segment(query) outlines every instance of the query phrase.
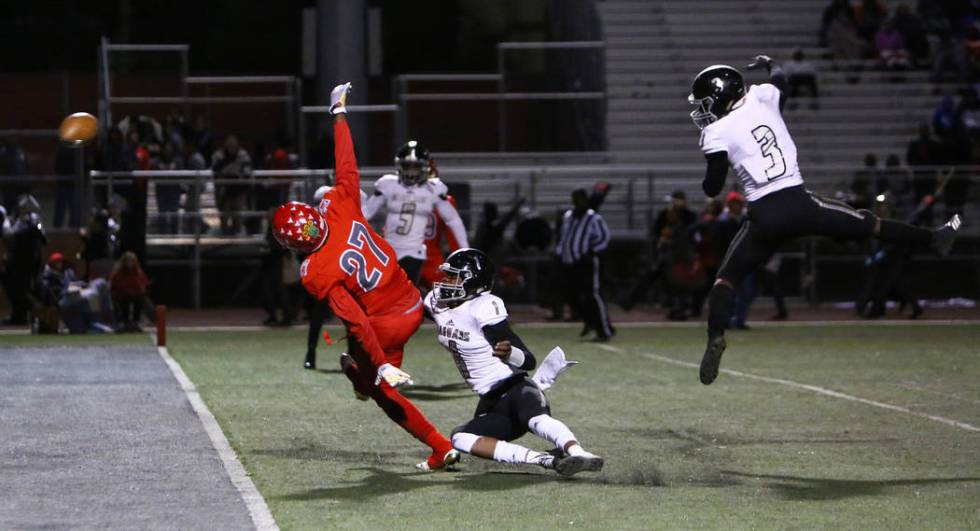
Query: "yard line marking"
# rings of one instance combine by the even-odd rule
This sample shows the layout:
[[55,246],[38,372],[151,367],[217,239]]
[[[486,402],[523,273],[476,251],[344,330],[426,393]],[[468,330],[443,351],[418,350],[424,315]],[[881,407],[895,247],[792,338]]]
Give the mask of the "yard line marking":
[[[968,431],[980,432],[980,427],[952,419],[920,412],[903,407],[851,395],[814,385],[801,383],[785,379],[762,376],[729,369],[720,369],[721,372],[735,376],[808,390],[828,396],[857,402],[885,409],[899,412],[930,420]],[[700,365],[650,353],[644,352],[639,354],[649,359],[686,367],[698,369]]]
[[625,352],[624,349],[612,345],[604,344],[600,344],[594,345],[598,348],[611,352],[617,353],[621,353]]
[[[178,363],[169,353],[165,346],[158,346],[157,350],[172,372],[188,399],[193,409],[201,421],[231,480],[245,503],[253,523],[258,531],[278,531],[279,529],[264,499],[252,482],[213,415],[200,396],[199,392]],[[150,334],[155,345],[156,341],[155,334]]]
[[883,382],[888,385],[892,385],[914,391],[940,396],[951,399],[968,402],[976,404],[980,404],[980,400],[976,400],[949,393],[945,393],[918,386],[912,384]]

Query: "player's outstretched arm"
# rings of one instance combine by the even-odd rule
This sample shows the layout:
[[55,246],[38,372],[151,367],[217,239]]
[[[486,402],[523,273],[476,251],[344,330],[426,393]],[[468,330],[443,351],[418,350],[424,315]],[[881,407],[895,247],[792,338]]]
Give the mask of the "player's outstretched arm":
[[341,189],[360,209],[360,181],[352,139],[346,117],[346,102],[352,85],[348,82],[335,87],[331,93],[331,102],[330,111],[334,116],[335,177],[335,187]]
[[788,89],[788,79],[781,67],[770,56],[764,55],[757,55],[747,67],[750,70],[765,68],[769,74],[770,78],[770,83],[778,89],[780,94],[779,105],[780,112],[783,110],[787,99]]
[[368,318],[358,303],[344,287],[338,284],[330,289],[327,294],[327,300],[330,307],[334,312],[345,324],[351,337],[349,341],[356,341],[370,357],[373,366],[379,368],[387,362],[382,348],[376,334],[373,329]]
[[510,365],[523,370],[533,370],[537,363],[533,354],[520,338],[510,327],[506,319],[494,324],[485,326],[481,328],[487,341],[494,346],[494,355]]
[[446,198],[440,198],[435,205],[438,214],[452,233],[459,248],[469,247],[468,237],[462,220],[454,206]]

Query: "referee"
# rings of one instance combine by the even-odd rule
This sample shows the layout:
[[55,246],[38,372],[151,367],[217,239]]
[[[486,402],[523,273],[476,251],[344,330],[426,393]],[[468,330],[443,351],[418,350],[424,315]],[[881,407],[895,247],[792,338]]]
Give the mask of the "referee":
[[589,206],[589,199],[586,190],[580,188],[572,192],[572,208],[565,212],[562,219],[559,240],[555,252],[561,263],[565,298],[575,313],[583,317],[584,325],[582,337],[591,331],[597,332],[596,341],[608,341],[615,332],[609,321],[606,306],[601,296],[599,283],[600,273],[598,254],[607,248],[610,238],[608,227],[602,217]]

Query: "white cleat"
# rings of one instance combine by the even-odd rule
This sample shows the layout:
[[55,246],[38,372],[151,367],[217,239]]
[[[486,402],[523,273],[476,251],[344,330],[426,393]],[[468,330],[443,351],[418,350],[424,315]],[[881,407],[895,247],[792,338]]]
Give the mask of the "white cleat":
[[451,467],[461,461],[461,453],[454,449],[446,453],[443,457],[441,465],[435,466],[430,465],[428,460],[415,465],[415,467],[418,471],[425,472],[433,472],[439,470],[453,469]]
[[599,471],[603,468],[604,462],[602,458],[588,452],[583,452],[577,455],[571,455],[555,459],[554,468],[560,476],[569,477],[584,471]]

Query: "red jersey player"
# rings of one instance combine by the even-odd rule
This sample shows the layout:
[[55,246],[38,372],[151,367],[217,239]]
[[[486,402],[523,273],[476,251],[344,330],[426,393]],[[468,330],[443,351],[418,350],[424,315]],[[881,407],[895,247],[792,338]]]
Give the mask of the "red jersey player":
[[316,209],[302,203],[291,202],[281,206],[274,216],[274,233],[280,244],[301,252],[313,253],[300,265],[303,286],[317,299],[326,299],[332,310],[345,324],[348,332],[349,352],[341,357],[341,365],[358,395],[372,398],[388,417],[433,450],[427,461],[416,466],[421,470],[434,470],[459,461],[459,456],[450,443],[412,403],[397,391],[396,386],[412,383],[410,376],[400,369],[405,344],[418,328],[423,318],[422,302],[418,291],[398,264],[394,249],[370,227],[361,210],[360,179],[346,117],[345,101],[351,86],[347,83],[336,87],[331,94],[331,111],[334,115],[336,185],[326,193]]

